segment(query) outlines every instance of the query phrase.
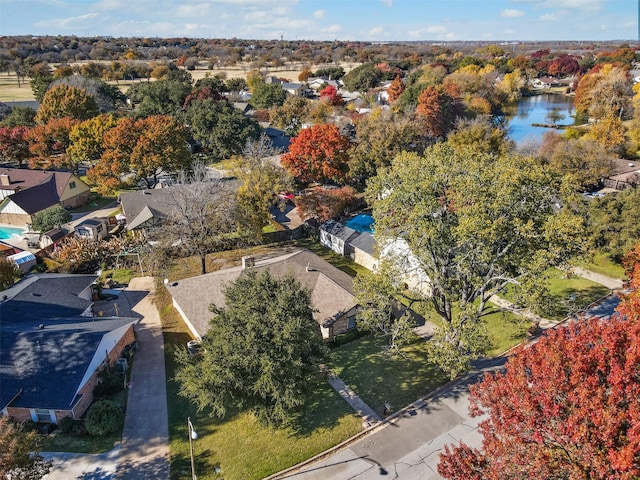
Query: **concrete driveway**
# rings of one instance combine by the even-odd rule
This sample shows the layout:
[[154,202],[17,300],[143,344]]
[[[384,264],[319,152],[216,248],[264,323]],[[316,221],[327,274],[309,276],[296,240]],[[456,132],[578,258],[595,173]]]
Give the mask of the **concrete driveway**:
[[167,413],[164,345],[159,315],[153,301],[155,288],[152,276],[133,278],[127,289],[123,290],[116,301],[106,302],[105,314],[113,314],[117,302],[119,315],[142,319],[135,327],[138,344],[138,348],[134,358],[123,437],[121,445],[106,453],[98,455],[61,453],[41,453],[44,457],[53,460],[53,470],[43,479],[56,480],[169,479],[168,417]]

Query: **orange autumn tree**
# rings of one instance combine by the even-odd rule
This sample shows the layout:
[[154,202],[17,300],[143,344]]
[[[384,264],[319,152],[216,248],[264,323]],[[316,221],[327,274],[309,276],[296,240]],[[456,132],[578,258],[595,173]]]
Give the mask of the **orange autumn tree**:
[[521,349],[508,360],[504,373],[486,374],[484,380],[470,388],[471,414],[475,416],[485,414],[488,418],[480,423],[480,431],[483,436],[482,450],[472,448],[462,443],[456,447],[446,446],[437,470],[444,478],[460,480],[493,480],[530,478],[603,479],[632,480],[640,477],[640,382],[638,374],[640,362],[640,264],[635,263],[631,282],[632,293],[622,301],[618,315],[608,320],[595,317],[547,332],[536,344]]
[[418,98],[418,104],[416,108],[416,112],[421,120],[427,134],[432,137],[441,137],[445,135],[453,128],[456,118],[462,115],[462,105],[454,85],[445,87],[440,85],[437,86],[429,85],[423,91]]
[[402,94],[405,90],[405,86],[400,76],[398,74],[390,85],[387,91],[388,97],[388,101],[391,103],[395,102]]
[[46,124],[37,126],[30,129],[26,134],[26,138],[29,144],[29,151],[31,155],[29,162],[29,168],[36,169],[44,169],[57,168],[70,169],[77,172],[77,163],[73,161],[66,151],[71,144],[70,135],[73,128],[81,121],[70,117],[64,117],[62,118],[52,118]]
[[329,124],[318,124],[306,129],[301,130],[298,136],[292,139],[288,153],[284,154],[281,159],[281,164],[294,176],[305,182],[323,182],[329,180],[341,183],[347,179],[350,143],[349,139],[341,134],[337,126]]

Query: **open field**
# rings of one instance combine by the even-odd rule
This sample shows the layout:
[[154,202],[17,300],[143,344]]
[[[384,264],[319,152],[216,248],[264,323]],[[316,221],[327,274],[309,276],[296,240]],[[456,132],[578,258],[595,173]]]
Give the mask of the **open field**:
[[[21,79],[21,86],[18,86],[18,79],[14,73],[1,72],[0,77],[0,102],[15,101],[31,101],[35,100],[28,78],[24,80]],[[195,81],[207,76],[213,76],[219,74],[227,78],[246,78],[248,72],[253,69],[246,63],[231,67],[218,68],[210,70],[201,65],[198,69],[189,72]],[[288,66],[266,69],[262,67],[261,72],[267,75],[285,79],[291,82],[297,82],[300,74],[304,67],[302,63],[297,62]],[[108,83],[116,85],[124,94],[132,84],[149,81],[146,79],[137,79],[133,81],[109,81]],[[339,65],[347,72],[358,65],[353,63]],[[315,70],[328,66],[337,66],[335,65],[313,65],[310,69]],[[71,65],[80,65],[80,63]]]

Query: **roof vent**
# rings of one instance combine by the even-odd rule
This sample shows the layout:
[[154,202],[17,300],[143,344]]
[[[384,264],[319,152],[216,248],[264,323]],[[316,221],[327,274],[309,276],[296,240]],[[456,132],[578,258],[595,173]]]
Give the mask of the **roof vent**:
[[634,163],[631,162],[629,163],[628,164],[629,167],[634,167]]
[[309,262],[308,262],[305,269],[307,273],[308,272],[315,271],[313,267],[311,267]]
[[41,330],[43,330],[45,327],[45,325],[43,324],[39,324],[38,328]]
[[142,195],[151,195],[151,192],[146,190],[145,189],[142,193],[144,194]]

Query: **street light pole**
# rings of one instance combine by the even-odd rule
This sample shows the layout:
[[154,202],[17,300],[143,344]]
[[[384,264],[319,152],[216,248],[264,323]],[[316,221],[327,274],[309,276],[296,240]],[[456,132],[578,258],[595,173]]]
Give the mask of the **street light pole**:
[[197,480],[195,472],[194,460],[193,449],[193,440],[197,440],[198,436],[194,429],[189,416],[188,416],[188,431],[189,435],[190,453],[191,466],[192,476],[192,480]]

